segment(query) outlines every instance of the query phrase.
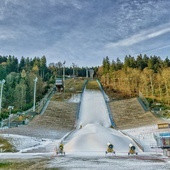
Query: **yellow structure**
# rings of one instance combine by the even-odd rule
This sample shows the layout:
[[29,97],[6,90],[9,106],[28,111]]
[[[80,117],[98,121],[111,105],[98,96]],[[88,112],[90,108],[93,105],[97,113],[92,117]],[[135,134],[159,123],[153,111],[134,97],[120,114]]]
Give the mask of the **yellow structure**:
[[168,123],[159,123],[161,124],[157,124],[158,128],[159,129],[170,128],[170,124]]
[[136,154],[137,156],[137,152],[135,151],[136,149],[136,147],[130,143],[129,146],[129,150],[128,155],[133,154],[131,155]]
[[114,153],[115,154],[114,148],[112,143],[111,145],[110,141],[108,144],[107,142],[107,147],[108,145],[107,149],[106,154],[109,153]]
[[64,148],[64,144],[60,143],[59,148],[58,148],[56,153],[58,154],[56,155],[61,154],[65,155]]

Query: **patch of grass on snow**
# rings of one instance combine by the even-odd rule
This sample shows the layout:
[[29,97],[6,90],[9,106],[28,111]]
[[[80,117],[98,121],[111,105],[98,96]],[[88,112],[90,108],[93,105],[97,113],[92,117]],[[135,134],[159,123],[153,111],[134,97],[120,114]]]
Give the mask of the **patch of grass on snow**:
[[14,151],[14,147],[9,143],[11,142],[9,142],[5,139],[1,137],[0,138],[0,151],[7,152],[13,152]]
[[100,88],[97,82],[98,81],[93,80],[89,80],[86,86],[87,89],[98,90],[100,90]]
[[4,168],[2,169],[7,168],[12,164],[9,162],[0,162],[0,168]]

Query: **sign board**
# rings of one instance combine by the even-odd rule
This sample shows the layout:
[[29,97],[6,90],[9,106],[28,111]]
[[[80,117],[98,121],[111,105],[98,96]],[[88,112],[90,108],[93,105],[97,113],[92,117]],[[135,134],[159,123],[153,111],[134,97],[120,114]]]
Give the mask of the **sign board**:
[[161,124],[157,124],[158,128],[159,129],[170,128],[170,124],[168,123],[159,123]]

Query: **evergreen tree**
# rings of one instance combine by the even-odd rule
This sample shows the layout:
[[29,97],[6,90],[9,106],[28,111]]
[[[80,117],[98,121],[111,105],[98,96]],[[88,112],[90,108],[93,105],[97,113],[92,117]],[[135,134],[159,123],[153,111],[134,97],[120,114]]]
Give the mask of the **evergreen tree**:
[[164,67],[167,67],[165,68],[170,67],[170,61],[168,57],[167,56],[163,63]]
[[[142,70],[146,67],[147,67],[147,65],[144,60],[142,56],[142,54],[141,54],[137,56],[136,63],[137,69],[138,67],[141,71]],[[146,59],[146,56],[145,57]]]
[[116,63],[113,59],[110,67],[110,72],[116,71]]
[[3,56],[0,55],[0,64],[4,62],[7,62],[7,57]]
[[130,68],[130,61],[128,56],[126,55],[124,59],[124,67],[126,70],[129,66]]
[[123,64],[119,58],[117,58],[116,66],[117,70],[121,70],[123,68]]
[[25,60],[25,59],[22,55],[19,65],[19,72],[23,69],[25,68],[25,63],[26,65]]
[[46,61],[46,57],[45,56],[42,56],[41,60],[40,58],[40,75],[44,80],[45,76],[45,75],[47,71]]

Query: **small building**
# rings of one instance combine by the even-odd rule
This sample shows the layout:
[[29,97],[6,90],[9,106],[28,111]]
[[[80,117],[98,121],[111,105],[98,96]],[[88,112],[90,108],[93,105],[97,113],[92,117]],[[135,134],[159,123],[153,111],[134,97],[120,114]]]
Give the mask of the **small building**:
[[64,87],[63,80],[61,78],[57,78],[55,82],[55,86],[56,86],[58,92],[61,92],[62,91]]
[[163,132],[165,133],[160,133],[157,135],[155,134],[154,136],[157,143],[157,146],[163,149],[168,149],[166,148],[170,149],[170,133],[168,132]]
[[163,149],[163,152],[165,156],[170,156],[170,133],[169,132],[165,132],[163,133],[159,133],[159,135],[154,134],[154,137],[157,143],[157,145],[158,147]]
[[89,71],[90,75],[90,79],[92,79],[93,81],[94,71],[95,70],[91,69]]

